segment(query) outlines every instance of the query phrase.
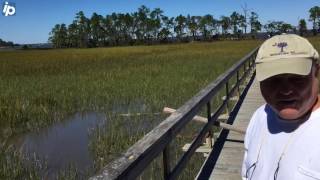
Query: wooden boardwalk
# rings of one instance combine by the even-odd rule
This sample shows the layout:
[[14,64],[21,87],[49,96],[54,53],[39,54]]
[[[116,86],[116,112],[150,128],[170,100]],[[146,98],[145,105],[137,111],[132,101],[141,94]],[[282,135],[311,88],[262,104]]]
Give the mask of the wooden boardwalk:
[[[230,131],[226,141],[219,157],[216,165],[210,176],[210,179],[219,180],[236,180],[241,179],[241,169],[244,151],[243,141],[244,139],[244,135],[234,132]],[[260,91],[259,84],[255,79],[250,88],[245,98],[236,118],[233,124],[234,125],[241,128],[246,129],[250,119],[252,115],[258,107],[265,103],[264,99],[262,97]]]
[[[244,87],[241,85],[245,80],[252,84],[255,66],[254,62],[259,47],[254,49],[204,88],[164,120],[156,127],[137,142],[118,158],[108,164],[97,174],[89,179],[91,180],[106,179],[133,179],[138,177],[151,163],[156,158],[162,154],[163,174],[164,179],[177,179],[193,155],[211,130],[213,125],[223,124],[216,122],[229,105],[228,101],[236,94],[240,87],[243,91],[239,93],[239,99],[233,108],[230,109],[229,116],[227,122],[235,122],[234,124],[245,127],[248,122],[253,111],[264,102],[254,99],[260,95],[255,95],[257,85],[255,82],[250,90],[249,86]],[[228,129],[223,129],[213,146],[214,150],[210,152],[205,164],[202,166],[198,177],[206,179],[210,177],[220,179],[228,179],[227,177],[235,176],[239,180],[243,150],[242,144],[243,136],[231,133],[228,137]],[[172,163],[170,158],[172,149],[170,144],[173,140],[192,119],[203,110],[204,107],[207,111],[207,115],[205,119],[209,119],[200,130],[196,137],[195,136],[189,147],[183,154],[177,163]],[[225,94],[226,98],[219,102],[218,107],[212,113],[212,101],[221,93]],[[243,107],[249,106],[241,111],[241,102],[244,102]],[[248,97],[244,98],[248,91]],[[213,167],[217,168],[212,172]],[[226,138],[229,141],[225,143]],[[228,127],[225,123],[223,126]],[[218,156],[222,152],[221,157]],[[233,85],[228,83],[234,83]]]

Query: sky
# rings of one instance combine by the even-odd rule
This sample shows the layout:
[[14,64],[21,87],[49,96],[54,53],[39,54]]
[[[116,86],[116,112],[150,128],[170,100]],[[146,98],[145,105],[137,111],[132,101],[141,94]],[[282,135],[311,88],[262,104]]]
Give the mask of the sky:
[[[158,8],[162,9],[165,15],[171,17],[179,15],[200,15],[211,14],[218,20],[222,15],[229,16],[234,11],[243,13],[242,7],[246,6],[251,11],[258,13],[260,21],[264,24],[271,20],[282,21],[296,26],[301,18],[308,20],[309,14],[309,9],[315,6],[320,6],[320,0],[232,0],[7,0],[6,1],[15,4],[16,14],[12,16],[5,16],[0,13],[0,38],[6,41],[12,41],[19,44],[40,43],[45,43],[48,41],[49,33],[54,25],[62,23],[70,24],[75,17],[75,14],[81,10],[83,11],[86,17],[91,17],[92,13],[95,12],[104,16],[113,12],[120,13],[130,13],[136,11],[142,4],[151,9]],[[4,0],[0,0],[1,13],[5,2]],[[308,28],[312,27],[311,22],[308,22]]]

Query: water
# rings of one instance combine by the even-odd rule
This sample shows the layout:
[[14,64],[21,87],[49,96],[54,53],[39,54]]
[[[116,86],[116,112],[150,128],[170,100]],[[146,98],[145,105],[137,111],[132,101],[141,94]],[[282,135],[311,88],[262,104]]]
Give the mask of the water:
[[[47,168],[45,172],[41,172],[41,176],[47,179],[54,179],[58,172],[62,170],[66,170],[71,165],[81,173],[88,171],[93,167],[93,159],[88,146],[90,139],[89,133],[96,128],[107,126],[113,119],[107,119],[105,113],[93,112],[79,112],[60,122],[55,124],[48,128],[44,128],[38,132],[31,132],[20,136],[10,140],[11,144],[14,144],[19,151],[27,154],[31,154],[35,153],[40,159],[44,158],[47,164]],[[120,104],[112,108],[112,113],[121,116],[126,122],[122,128],[125,128],[130,134],[134,134],[138,131],[147,129],[150,130],[154,124],[149,121],[141,121],[137,128],[131,128],[137,126],[131,119],[131,115],[148,114],[148,109],[146,104],[142,101],[136,100],[138,101],[133,101],[128,104]],[[154,113],[154,115],[159,115],[159,113]]]
[[19,150],[28,154],[31,153],[36,153],[37,156],[46,159],[48,168],[46,173],[49,178],[59,171],[68,167],[70,163],[81,172],[85,171],[93,165],[93,161],[88,148],[89,139],[88,132],[93,129],[103,125],[107,122],[105,114],[94,112],[85,112],[83,113],[77,113],[64,121],[56,124],[46,129],[44,129],[39,132],[35,132],[29,133],[17,139],[14,144]]

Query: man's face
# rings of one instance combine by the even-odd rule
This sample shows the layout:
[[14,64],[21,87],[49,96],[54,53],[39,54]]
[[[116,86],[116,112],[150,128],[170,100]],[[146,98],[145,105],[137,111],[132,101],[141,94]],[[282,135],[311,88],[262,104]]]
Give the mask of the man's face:
[[314,65],[312,69],[310,74],[305,76],[290,74],[283,74],[277,75],[267,79],[260,82],[260,86],[262,94],[267,103],[271,106],[282,119],[292,120],[297,119],[301,117],[307,113],[313,106],[316,101],[319,88],[319,83],[317,77],[318,70],[318,66]]

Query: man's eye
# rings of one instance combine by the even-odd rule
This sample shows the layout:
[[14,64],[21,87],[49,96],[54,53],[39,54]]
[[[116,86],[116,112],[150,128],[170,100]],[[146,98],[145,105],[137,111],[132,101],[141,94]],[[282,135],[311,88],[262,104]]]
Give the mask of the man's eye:
[[308,81],[308,78],[302,77],[293,77],[289,79],[291,80],[289,81],[297,83],[302,83]]
[[270,84],[271,83],[277,83],[281,81],[281,79],[276,77],[272,77],[274,78],[270,78],[265,81],[265,82]]

